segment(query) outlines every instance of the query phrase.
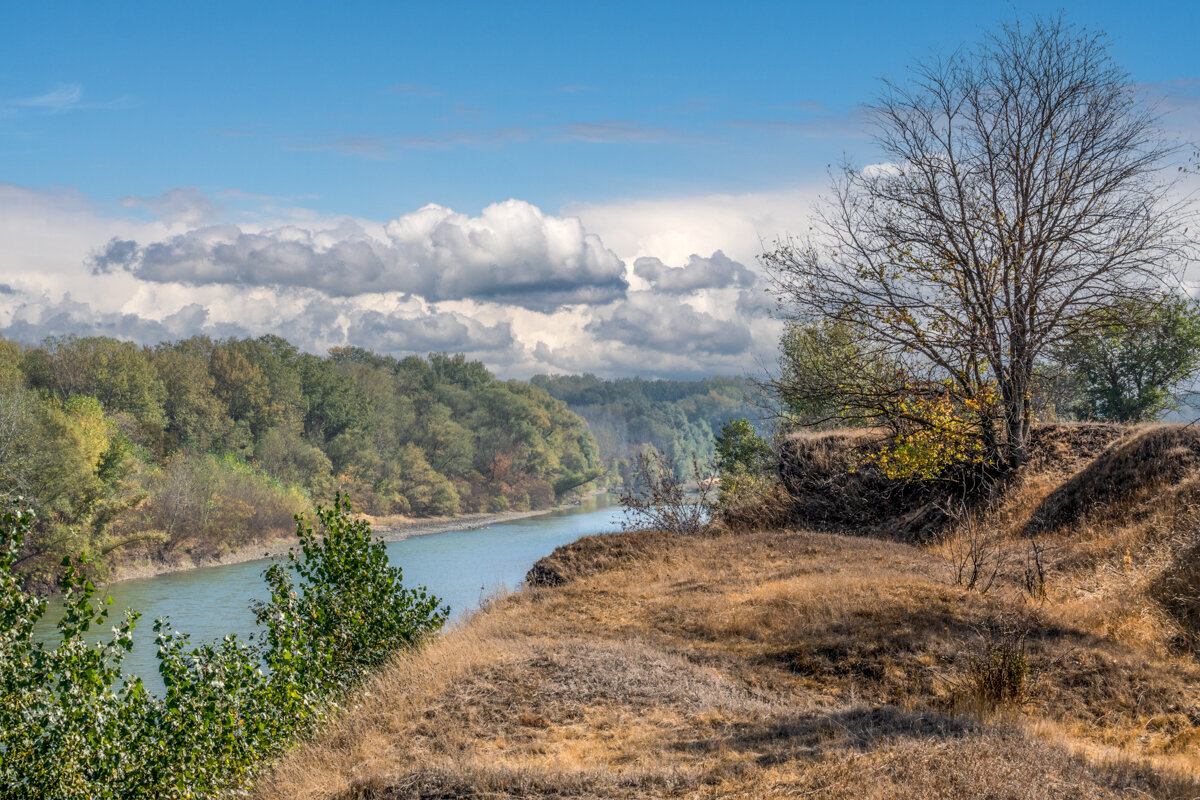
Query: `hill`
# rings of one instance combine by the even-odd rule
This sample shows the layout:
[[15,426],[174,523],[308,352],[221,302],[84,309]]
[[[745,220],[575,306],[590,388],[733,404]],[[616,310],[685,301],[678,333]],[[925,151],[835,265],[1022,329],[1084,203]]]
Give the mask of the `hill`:
[[355,348],[337,348],[324,357],[302,352],[279,336],[215,341],[201,336],[148,348],[106,337],[53,337],[33,348],[0,339],[0,497],[24,496],[39,516],[20,566],[33,582],[48,584],[64,554],[88,551],[95,571],[133,561],[163,562],[186,559],[199,563],[291,532],[294,515],[340,492],[351,495],[357,509],[376,515],[438,516],[550,508],[605,472],[586,424],[560,401],[526,382],[499,380],[480,363],[447,353],[398,359]]
[[[554,577],[495,601],[424,650],[396,659],[331,731],[285,758],[257,791],[257,798],[604,798],[631,797],[1038,798],[1195,797],[1200,790],[1200,664],[1197,659],[1195,487],[1200,486],[1193,430],[1179,427],[1054,426],[1042,430],[1033,464],[1001,487],[915,529],[904,520],[943,501],[933,490],[869,497],[847,518],[837,518],[814,496],[854,485],[869,491],[871,477],[836,468],[872,440],[868,434],[796,438],[786,452],[791,524],[764,530],[719,530],[690,539],[640,531],[585,539],[557,551],[530,575]],[[887,509],[862,518],[870,501]]]

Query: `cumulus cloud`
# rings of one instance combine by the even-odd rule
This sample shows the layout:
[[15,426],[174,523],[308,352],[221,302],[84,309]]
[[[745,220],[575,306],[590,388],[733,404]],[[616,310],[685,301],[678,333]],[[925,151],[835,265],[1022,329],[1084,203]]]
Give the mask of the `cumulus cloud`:
[[245,331],[238,326],[226,326],[221,333],[207,323],[208,311],[198,304],[190,304],[159,320],[144,317],[136,313],[102,311],[85,302],[77,300],[69,293],[58,301],[25,301],[13,311],[7,324],[0,328],[0,333],[10,339],[26,342],[39,342],[47,337],[68,335],[91,336],[106,336],[149,344],[182,338],[201,332],[220,335],[244,335]]
[[779,307],[778,299],[767,288],[754,288],[739,292],[736,304],[737,311],[742,315],[748,317],[760,317],[774,315]]
[[477,356],[497,356],[506,361],[518,345],[508,322],[488,324],[458,313],[424,308],[419,304],[396,301],[385,312],[359,306],[348,300],[332,301],[310,292],[307,296],[267,294],[255,300],[260,316],[214,313],[200,303],[190,303],[168,314],[153,318],[148,311],[106,311],[69,294],[60,299],[25,296],[0,313],[0,334],[17,341],[34,342],[59,335],[106,336],[150,344],[204,334],[217,338],[257,336],[266,333],[279,334],[307,350],[321,352],[333,346],[354,345],[389,353],[467,352]]
[[706,312],[699,311],[690,304],[660,296],[652,292],[637,292],[618,304],[608,316],[592,321],[585,328],[599,338],[613,340],[628,345],[659,350],[675,354],[703,354],[726,355],[744,352],[752,344],[749,327],[743,321],[720,319]]
[[565,212],[580,217],[589,230],[602,238],[606,245],[625,258],[656,257],[668,264],[685,264],[692,253],[710,253],[719,250],[742,265],[752,265],[776,237],[804,232],[822,187],[815,185],[791,191],[670,197],[660,199],[598,204],[582,204],[568,207]]
[[346,328],[346,343],[386,352],[454,352],[467,351],[478,353],[510,350],[516,343],[509,323],[503,322],[489,325],[455,312],[434,312],[415,317],[368,311],[363,313]]
[[[473,217],[432,205],[386,222],[275,211],[276,198],[257,198],[230,190],[217,195],[230,207],[220,208],[200,192],[186,188],[124,201],[154,213],[118,215],[71,189],[40,191],[0,184],[0,321],[0,335],[32,343],[54,334],[105,335],[149,344],[201,334],[219,338],[277,334],[316,354],[335,346],[356,345],[397,356],[442,351],[467,353],[508,378],[550,371],[587,371],[607,375],[686,376],[741,373],[774,351],[779,323],[767,316],[761,279],[728,249],[704,247],[722,215],[715,205],[693,220],[687,212],[638,218],[639,208],[610,216],[605,224],[630,221],[635,235],[616,247],[596,233],[589,218],[547,214],[520,200],[496,204]],[[664,242],[663,229],[673,229],[670,247],[642,252],[627,244]],[[218,224],[213,217],[239,219],[239,224]]]
[[731,286],[749,288],[755,284],[757,275],[740,263],[729,258],[718,249],[707,259],[693,253],[685,266],[679,268],[669,267],[656,257],[641,257],[634,261],[634,273],[648,281],[656,290],[675,293],[687,293],[710,288],[723,288]]
[[381,292],[409,292],[430,300],[482,299],[547,310],[567,304],[611,302],[625,294],[624,263],[593,234],[587,232],[578,218],[548,215],[529,203],[512,200],[487,206],[477,218],[432,204],[388,222],[382,240],[351,221],[330,230],[291,226],[253,231],[234,225],[207,226],[146,245],[114,238],[91,258],[96,273],[124,270],[142,280],[196,285],[217,284],[312,287],[339,297]]

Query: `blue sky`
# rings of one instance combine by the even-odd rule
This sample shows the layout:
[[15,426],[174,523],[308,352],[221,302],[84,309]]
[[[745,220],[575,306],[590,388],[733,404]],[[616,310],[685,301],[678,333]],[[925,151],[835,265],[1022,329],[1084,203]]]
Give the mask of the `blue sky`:
[[[824,181],[825,165],[846,155],[871,161],[860,108],[878,92],[882,77],[901,78],[911,60],[972,42],[998,22],[1061,8],[1071,22],[1109,31],[1113,59],[1159,96],[1190,136],[1200,101],[1200,2],[1094,2],[751,3],[436,3],[238,3],[8,4],[0,28],[0,180],[9,191],[8,222],[36,207],[47,238],[23,246],[28,253],[53,240],[55,213],[76,230],[60,258],[77,268],[112,237],[178,236],[187,229],[223,224],[245,231],[301,224],[312,234],[353,219],[367,232],[433,202],[475,220],[491,204],[514,198],[548,216],[575,217],[623,263],[636,289],[636,258],[657,258],[676,268],[720,250],[740,263],[752,262],[757,242],[803,224],[804,203]],[[601,341],[592,359],[550,361],[533,355],[564,320],[524,318],[530,304],[510,313],[442,293],[418,313],[446,312],[515,330],[516,351],[490,357],[496,368],[518,372],[605,367]],[[240,332],[217,319],[214,292],[187,302],[182,288],[97,285],[84,302],[96,312],[162,320],[186,306],[200,304],[213,331]],[[678,373],[734,370],[746,353],[692,353],[692,359],[664,358],[653,370]],[[0,262],[14,291],[61,300],[74,284],[65,266],[62,280],[35,286],[26,263]],[[0,321],[30,337],[69,324],[57,308],[27,305]],[[728,213],[762,205],[720,238],[722,225],[709,221],[697,233],[671,215],[716,221],[722,213],[713,198],[723,196]],[[77,314],[79,331],[132,336],[187,333],[184,327],[147,328],[140,335]],[[773,328],[751,329],[754,353],[768,353]],[[385,317],[400,306],[371,297]],[[229,285],[260,285],[239,272]],[[338,340],[332,336],[305,343],[314,348]],[[709,308],[692,302],[692,310],[718,319]],[[82,240],[92,221],[99,241]]]

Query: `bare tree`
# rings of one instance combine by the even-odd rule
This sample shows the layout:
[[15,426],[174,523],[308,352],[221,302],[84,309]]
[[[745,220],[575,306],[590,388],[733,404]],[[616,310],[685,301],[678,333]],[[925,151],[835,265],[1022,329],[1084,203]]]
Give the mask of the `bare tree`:
[[948,395],[978,411],[977,434],[997,462],[1015,467],[1026,460],[1038,360],[1058,341],[1116,298],[1137,296],[1172,279],[1187,246],[1183,204],[1172,204],[1164,163],[1176,150],[1161,137],[1154,113],[1140,105],[1127,77],[1109,60],[1104,36],[1051,19],[1006,26],[977,47],[916,66],[907,85],[889,84],[874,111],[877,143],[889,163],[864,169],[847,166],[837,175],[808,240],[787,239],[762,258],[773,274],[785,306],[799,325],[843,325],[869,344],[872,360],[894,366],[894,381],[857,383],[844,404],[846,414],[879,418],[907,405],[880,401],[881,395],[908,392]]

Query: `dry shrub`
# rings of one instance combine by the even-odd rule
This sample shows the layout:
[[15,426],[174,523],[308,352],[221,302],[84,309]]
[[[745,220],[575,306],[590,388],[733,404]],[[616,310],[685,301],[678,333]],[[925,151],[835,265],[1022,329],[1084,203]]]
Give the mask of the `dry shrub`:
[[719,509],[714,519],[725,532],[740,533],[787,527],[791,522],[792,504],[790,495],[778,481],[768,481],[763,485],[752,492],[723,504]]
[[960,708],[985,716],[1003,708],[1020,707],[1029,699],[1033,686],[1033,661],[1027,646],[1031,626],[1010,614],[1002,614],[988,618],[981,628],[977,643],[967,660],[966,673],[956,686]]
[[625,515],[622,525],[624,530],[650,529],[680,535],[698,535],[707,521],[715,482],[703,473],[697,459],[692,459],[691,474],[694,483],[689,484],[676,461],[657,449],[640,451],[633,467],[631,486],[621,494],[619,501]]
[[963,503],[956,508],[949,509],[946,514],[952,521],[952,526],[946,536],[945,551],[951,567],[954,583],[972,591],[986,594],[992,589],[1006,564],[1006,551],[1001,540],[1000,533],[989,525],[990,505],[978,511],[969,510]]
[[1133,507],[1160,494],[1189,477],[1194,477],[1200,464],[1200,427],[1172,425],[1134,429],[1134,434],[1104,451],[1047,498],[1032,517],[1029,527],[1030,532],[1054,530],[1075,522],[1085,515],[1093,523],[1125,521]]

